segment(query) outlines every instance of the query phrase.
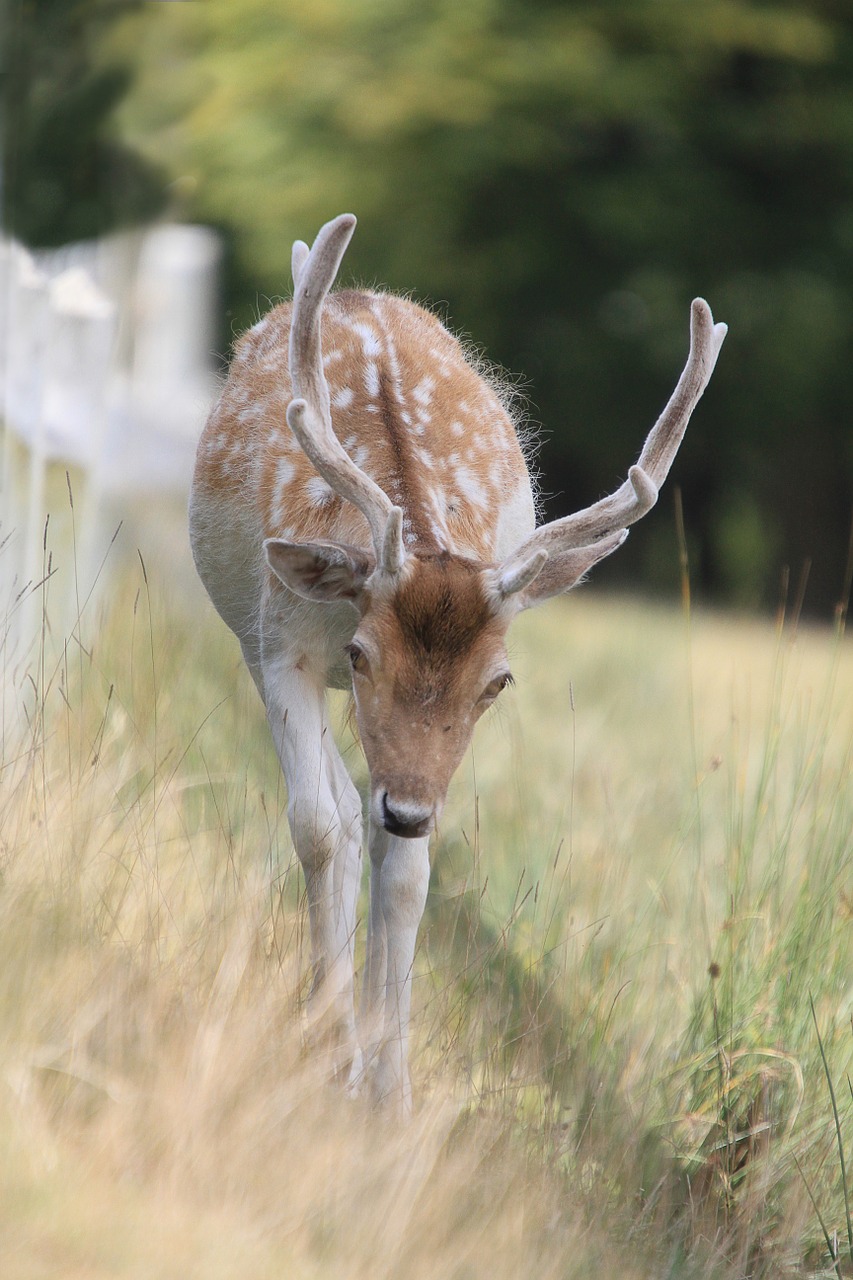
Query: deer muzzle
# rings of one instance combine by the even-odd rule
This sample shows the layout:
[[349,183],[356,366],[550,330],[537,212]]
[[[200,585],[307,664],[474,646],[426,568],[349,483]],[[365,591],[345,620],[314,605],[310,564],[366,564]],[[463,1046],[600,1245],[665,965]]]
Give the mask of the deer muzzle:
[[377,810],[382,825],[390,834],[404,838],[420,838],[429,834],[434,826],[436,808],[393,796],[387,791],[381,791],[377,798]]

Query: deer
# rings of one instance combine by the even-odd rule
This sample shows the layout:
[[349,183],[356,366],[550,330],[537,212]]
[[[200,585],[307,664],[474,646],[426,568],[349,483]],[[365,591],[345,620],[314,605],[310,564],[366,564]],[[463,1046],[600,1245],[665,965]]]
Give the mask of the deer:
[[[286,783],[288,824],[305,883],[313,980],[307,1008],[320,1010],[316,1022],[334,1027],[335,1073],[352,1090],[405,1117],[413,1110],[408,1054],[414,956],[430,878],[429,845],[453,776],[471,742],[475,724],[512,680],[505,641],[514,616],[574,587],[595,564],[621,547],[631,526],[654,507],[693,412],[713,372],[726,331],[701,297],[691,303],[689,356],[675,389],[622,485],[584,509],[537,527],[535,491],[512,408],[502,387],[431,312],[402,296],[373,290],[332,289],[357,220],[345,213],[322,226],[311,248],[298,239],[292,250],[293,299],[276,306],[237,341],[226,381],[200,438],[188,513],[195,566],[215,608],[236,636],[261,699]],[[363,806],[331,732],[326,690],[349,689],[369,776],[366,841],[370,867],[366,946],[358,1019],[356,1015],[354,948],[362,870]]]

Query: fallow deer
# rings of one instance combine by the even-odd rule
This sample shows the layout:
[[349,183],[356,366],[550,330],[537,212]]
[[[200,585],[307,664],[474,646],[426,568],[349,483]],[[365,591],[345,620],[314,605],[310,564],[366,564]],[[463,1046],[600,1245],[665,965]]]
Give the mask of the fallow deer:
[[[334,1014],[349,1082],[405,1113],[412,1107],[407,1057],[413,958],[429,880],[429,837],[478,719],[511,680],[504,638],[516,613],[571,588],[594,564],[620,547],[630,526],[653,507],[727,333],[701,298],[692,303],[689,358],[673,394],[621,488],[578,513],[535,528],[534,496],[523,451],[502,391],[433,315],[402,297],[370,291],[330,291],[356,223],[348,213],[322,227],[311,249],[298,240],[293,249],[294,301],[277,306],[237,343],[227,382],[200,439],[190,509],[191,540],[197,568],[216,609],[238,638],[264,705],[287,785],[289,825],[305,878],[316,995]],[[324,699],[326,687],[351,689],[370,778],[368,833],[370,885],[365,968],[358,1032],[354,1008],[353,947],[361,872],[362,805],[332,737]]]

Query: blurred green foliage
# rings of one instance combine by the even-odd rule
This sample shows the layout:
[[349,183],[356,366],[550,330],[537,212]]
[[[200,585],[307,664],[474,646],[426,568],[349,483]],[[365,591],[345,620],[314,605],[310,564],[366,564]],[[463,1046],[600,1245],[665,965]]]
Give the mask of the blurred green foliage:
[[[200,4],[149,0],[109,38],[111,54],[135,65],[136,83],[120,115],[126,136],[179,180],[184,215],[220,225],[231,246],[223,345],[289,286],[289,244],[346,208],[361,218],[344,273],[441,303],[454,327],[470,334],[529,388],[532,417],[546,425],[541,457],[549,515],[585,505],[622,478],[675,381],[686,353],[689,300],[702,293],[731,330],[717,371],[675,469],[694,546],[693,573],[706,589],[746,605],[775,603],[784,564],[796,579],[806,558],[813,562],[806,605],[826,617],[841,596],[853,500],[853,434],[849,422],[853,254],[853,12],[846,0],[548,0],[209,0]],[[671,587],[678,576],[670,484],[660,510],[596,576]]]
[[124,224],[152,218],[164,207],[165,174],[120,140],[114,121],[115,110],[132,83],[131,59],[103,61],[100,51],[107,30],[119,20],[142,7],[142,0],[0,0],[0,155],[2,162],[2,221],[4,229],[31,246],[42,247],[99,236]]

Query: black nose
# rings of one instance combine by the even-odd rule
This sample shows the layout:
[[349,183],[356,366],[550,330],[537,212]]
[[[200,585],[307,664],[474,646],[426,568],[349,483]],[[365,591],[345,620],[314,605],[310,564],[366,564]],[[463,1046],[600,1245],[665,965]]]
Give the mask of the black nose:
[[381,807],[383,827],[390,833],[404,838],[415,838],[425,836],[431,829],[434,810],[415,804],[393,799],[385,792],[382,797]]

